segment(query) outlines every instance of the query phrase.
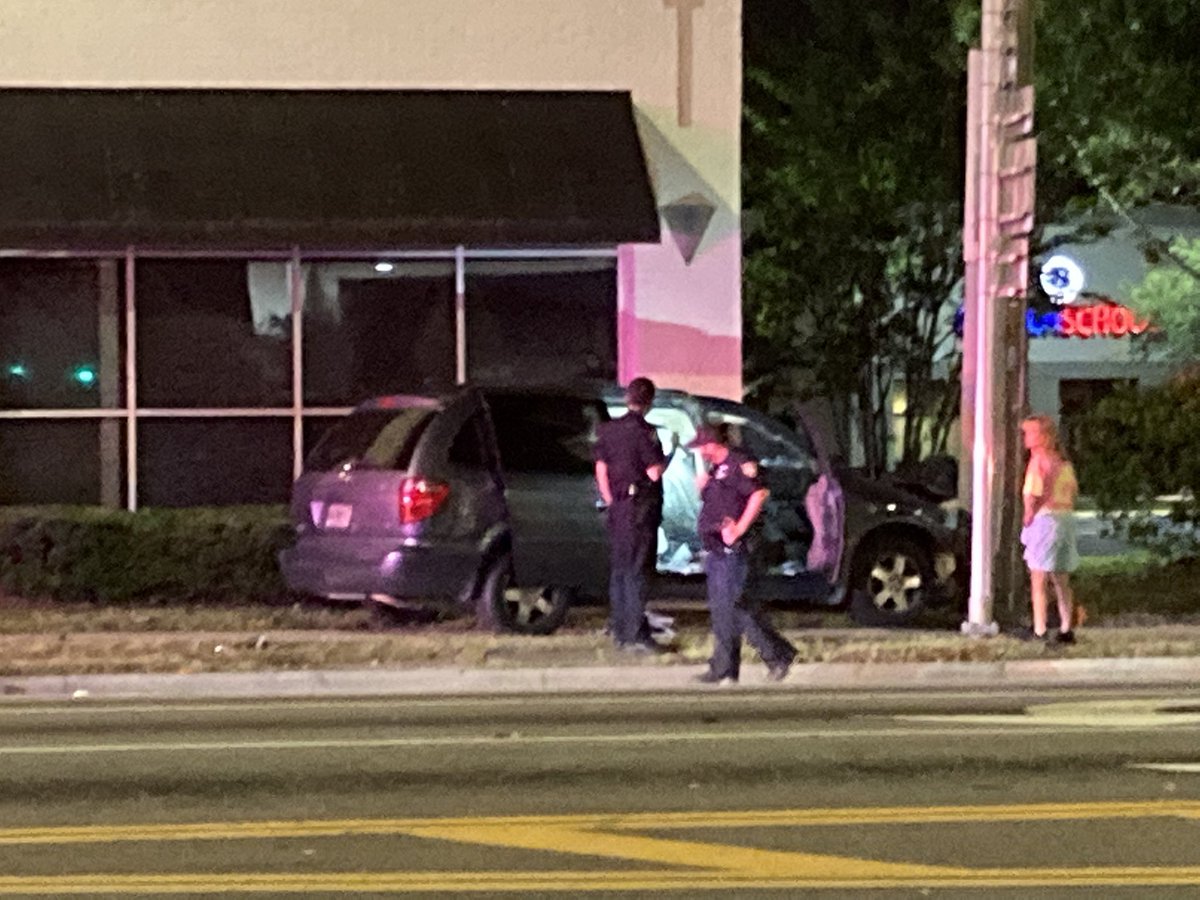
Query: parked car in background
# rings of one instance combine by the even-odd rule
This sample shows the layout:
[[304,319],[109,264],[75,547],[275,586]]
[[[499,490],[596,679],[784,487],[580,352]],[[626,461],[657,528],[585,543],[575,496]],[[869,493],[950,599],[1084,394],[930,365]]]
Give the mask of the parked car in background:
[[[428,395],[378,398],[365,403],[329,429],[308,457],[290,504],[297,540],[279,559],[291,589],[328,598],[393,604],[420,599],[472,611],[489,624],[524,633],[547,633],[559,627],[576,598],[603,599],[607,589],[607,548],[603,517],[593,479],[592,453],[597,423],[624,412],[620,392],[610,387],[522,389],[465,387]],[[830,460],[806,430],[794,430],[738,402],[661,390],[650,416],[670,457],[664,477],[664,521],[658,537],[657,572],[651,590],[658,595],[700,595],[703,586],[696,528],[698,456],[684,447],[701,421],[716,424],[758,459],[771,496],[760,522],[751,592],[764,599],[832,605],[848,603],[858,622],[887,625],[906,624],[949,589],[966,553],[966,530],[936,503],[889,484],[867,480]]]

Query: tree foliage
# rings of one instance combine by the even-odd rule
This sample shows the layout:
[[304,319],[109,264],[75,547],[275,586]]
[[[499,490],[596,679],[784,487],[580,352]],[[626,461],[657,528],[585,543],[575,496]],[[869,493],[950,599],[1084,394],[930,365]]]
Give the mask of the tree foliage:
[[[1108,514],[1127,537],[1169,559],[1200,554],[1200,370],[1184,374],[1163,385],[1150,388],[1125,387],[1106,398],[1084,416],[1077,452],[1082,489],[1095,497],[1103,513]],[[1166,518],[1153,514],[1157,496],[1177,496]]]
[[1200,206],[1200,118],[1194,113],[1200,106],[1200,56],[1197,52],[1196,23],[1200,21],[1200,0],[1090,0],[1085,4],[1039,3],[1035,60],[1039,154],[1039,220],[1050,221],[1097,207],[1109,212],[1157,201]]
[[[1129,303],[1156,323],[1162,333],[1148,343],[1177,361],[1200,359],[1200,240],[1166,242],[1137,223],[1131,209],[1156,202],[1200,209],[1200,60],[1195,27],[1200,20],[1200,0],[1094,0],[1083,5],[1040,3],[1036,57],[1039,143],[1039,217],[1044,223],[1081,215],[1084,224],[1130,224],[1152,268],[1142,283],[1133,289]],[[1119,531],[1166,558],[1197,553],[1200,508],[1200,379],[1194,370],[1159,388],[1122,390],[1087,415],[1081,434],[1082,487],[1115,515]],[[1167,520],[1153,514],[1154,497],[1182,491]]]
[[[953,40],[952,4],[930,0],[876,3],[865,7],[803,0],[774,6],[792,13],[786,19],[769,16],[770,2],[758,8],[759,26],[748,8],[744,192],[750,222],[746,241],[745,298],[750,386],[757,399],[777,409],[797,398],[820,395],[831,399],[843,430],[840,439],[845,448],[852,417],[862,438],[868,469],[881,469],[887,440],[886,398],[895,377],[931,367],[911,365],[907,353],[941,344],[929,331],[947,330],[950,317],[939,311],[950,300],[944,286],[955,281],[959,241],[957,225],[962,186],[963,52]],[[920,296],[924,306],[910,310],[906,302]]]
[[1151,344],[1163,350],[1165,358],[1186,362],[1200,360],[1200,239],[1177,239],[1170,244],[1171,255],[1150,270],[1144,279],[1131,293],[1130,304],[1154,323],[1162,337]]
[[[747,373],[753,398],[779,411],[796,398],[823,394],[841,415],[843,447],[853,417],[862,436],[869,467],[879,469],[888,436],[883,402],[895,378],[908,384],[910,417],[938,423],[918,440],[906,427],[905,456],[944,440],[957,399],[957,385],[933,379],[933,357],[948,352],[950,372],[957,370],[948,332],[960,255],[958,222],[964,160],[966,50],[979,42],[980,0],[884,0],[864,5],[803,0],[756,0],[747,6],[743,185],[747,216],[745,283]],[[1079,220],[1081,229],[1063,241],[1104,233],[1137,206],[1155,201],[1200,206],[1200,65],[1195,34],[1200,0],[1091,0],[1084,4],[1035,2],[1039,225]],[[1179,337],[1193,332],[1178,323],[1192,290],[1177,274],[1154,274],[1134,302],[1171,304],[1159,314]],[[1177,255],[1144,233],[1147,250],[1178,266],[1191,251],[1182,245]]]

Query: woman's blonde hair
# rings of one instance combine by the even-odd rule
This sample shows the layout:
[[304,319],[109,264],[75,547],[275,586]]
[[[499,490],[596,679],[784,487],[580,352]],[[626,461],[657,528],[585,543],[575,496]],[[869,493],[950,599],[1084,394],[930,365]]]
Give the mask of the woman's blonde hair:
[[1027,416],[1022,422],[1022,427],[1031,424],[1037,425],[1042,433],[1046,438],[1049,449],[1066,458],[1066,454],[1060,436],[1058,426],[1050,416],[1042,414]]

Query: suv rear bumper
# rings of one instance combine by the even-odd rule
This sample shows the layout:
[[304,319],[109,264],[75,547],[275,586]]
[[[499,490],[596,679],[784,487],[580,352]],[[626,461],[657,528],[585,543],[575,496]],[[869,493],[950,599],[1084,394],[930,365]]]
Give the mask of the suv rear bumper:
[[294,546],[279,553],[279,563],[287,586],[295,592],[335,599],[360,599],[380,594],[399,599],[454,601],[468,597],[482,565],[482,553],[476,546],[451,544],[400,546],[392,539],[365,541],[361,538],[345,539],[320,536],[300,537]]

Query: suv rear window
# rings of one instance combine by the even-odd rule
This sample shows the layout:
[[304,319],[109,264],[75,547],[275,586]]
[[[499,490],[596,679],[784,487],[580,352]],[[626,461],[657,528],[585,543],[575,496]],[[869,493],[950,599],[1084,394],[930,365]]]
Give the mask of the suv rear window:
[[310,453],[305,463],[305,471],[329,471],[349,463],[357,467],[376,469],[402,470],[408,467],[418,441],[435,414],[432,409],[414,407],[401,409],[372,410],[352,413],[328,430]]

